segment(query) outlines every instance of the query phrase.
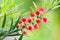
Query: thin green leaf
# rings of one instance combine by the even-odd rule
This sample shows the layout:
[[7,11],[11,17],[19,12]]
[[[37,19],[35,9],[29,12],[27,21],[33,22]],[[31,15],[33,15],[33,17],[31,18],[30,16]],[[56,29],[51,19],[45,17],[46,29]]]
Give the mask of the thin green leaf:
[[4,20],[3,18],[2,28],[4,28],[6,21],[6,14],[4,14]]
[[7,0],[3,0],[2,7],[2,12],[3,14],[6,10]]
[[9,10],[10,10],[14,7],[14,3],[15,4],[13,0],[8,0],[11,2],[9,6]]
[[35,12],[35,10],[31,7],[30,7],[33,12]]
[[60,5],[56,6],[53,8],[52,9],[52,10],[56,9],[60,7]]
[[11,24],[9,32],[11,30],[13,23],[13,18],[11,20]]
[[53,5],[53,7],[57,6],[60,2],[60,1],[56,1]]
[[23,34],[22,34],[19,39],[20,40],[22,40],[23,36]]
[[33,1],[34,6],[37,10],[37,6],[35,2]]
[[20,15],[18,19],[12,27],[11,30],[14,30],[19,21],[20,17]]
[[13,30],[9,32],[9,34],[20,31],[20,29],[15,29],[17,30]]

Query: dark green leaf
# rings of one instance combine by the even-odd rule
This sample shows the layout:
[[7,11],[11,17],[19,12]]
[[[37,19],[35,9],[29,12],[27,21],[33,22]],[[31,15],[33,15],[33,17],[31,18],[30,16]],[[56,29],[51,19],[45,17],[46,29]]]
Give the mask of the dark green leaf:
[[4,20],[3,18],[2,28],[4,28],[6,21],[6,14],[4,14]]
[[22,40],[23,36],[23,34],[22,34],[19,39],[20,40]]
[[13,23],[13,18],[11,20],[11,24],[9,32],[11,30]]
[[18,19],[12,27],[11,30],[14,30],[19,21],[20,17],[20,15]]

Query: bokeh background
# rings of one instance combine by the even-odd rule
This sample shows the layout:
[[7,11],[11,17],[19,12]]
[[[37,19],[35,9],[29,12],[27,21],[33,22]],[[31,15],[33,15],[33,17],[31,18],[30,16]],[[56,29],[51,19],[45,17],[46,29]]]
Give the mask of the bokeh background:
[[[13,17],[14,21],[15,22],[19,14],[19,13],[23,14],[24,17],[28,17],[28,15],[31,10],[33,11],[37,8],[34,7],[38,6],[37,7],[41,6],[46,10],[44,11],[48,11],[46,14],[46,16],[48,20],[48,22],[46,24],[42,23],[41,23],[40,27],[36,30],[31,31],[33,32],[28,32],[28,36],[24,36],[23,39],[24,40],[60,40],[60,4],[60,0],[0,0],[0,27],[2,25],[3,15],[4,12],[7,12],[7,21],[5,26],[5,30],[8,30],[10,25],[11,15]],[[6,40],[14,40],[12,38],[20,38],[18,37],[11,37],[11,39],[9,39],[9,37],[8,37],[4,39]],[[56,1],[57,3],[55,3]],[[35,3],[35,4],[34,5],[34,3]],[[58,1],[59,1],[59,2],[58,2]]]

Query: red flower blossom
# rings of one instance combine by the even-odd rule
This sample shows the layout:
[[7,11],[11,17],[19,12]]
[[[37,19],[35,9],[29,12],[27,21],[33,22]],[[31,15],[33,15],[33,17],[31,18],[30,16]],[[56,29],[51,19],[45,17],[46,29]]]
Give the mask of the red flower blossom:
[[21,19],[18,23],[21,24],[22,24],[22,23]]
[[30,26],[26,29],[32,31],[32,26]]
[[26,28],[25,24],[24,26],[23,24],[22,29]]
[[37,17],[40,13],[39,11],[36,11],[36,12]]
[[47,18],[42,18],[43,22],[47,23],[45,22],[47,22]]
[[23,31],[23,34],[26,35],[28,33],[25,31]]
[[19,28],[18,24],[16,27],[17,28]]
[[28,18],[27,22],[30,23],[32,22],[31,18]]
[[39,24],[40,23],[40,19],[36,19],[36,23]]
[[40,12],[44,12],[44,10],[41,6],[39,9]]
[[31,12],[30,15],[30,17],[34,17],[34,13]]
[[24,22],[26,22],[26,18],[23,17],[22,20]]
[[34,24],[34,29],[37,29],[38,28],[38,24]]

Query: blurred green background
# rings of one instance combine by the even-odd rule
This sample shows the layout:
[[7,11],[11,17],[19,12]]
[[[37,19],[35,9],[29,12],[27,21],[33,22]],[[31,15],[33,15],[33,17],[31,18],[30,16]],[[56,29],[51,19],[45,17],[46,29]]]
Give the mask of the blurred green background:
[[[35,11],[36,10],[36,5],[37,7],[42,6],[45,9],[45,11],[48,11],[48,12],[46,13],[46,17],[47,17],[48,21],[46,24],[41,23],[40,27],[39,28],[38,30],[33,30],[32,32],[28,32],[28,36],[25,36],[23,37],[23,40],[60,40],[60,0],[0,0],[0,27],[2,25],[3,15],[6,12],[7,13],[7,21],[6,21],[6,25],[5,25],[6,27],[5,27],[5,30],[8,30],[10,25],[11,15],[13,18],[14,19],[14,23],[16,20],[19,14],[19,13],[22,14],[24,17],[27,17],[31,9],[32,11]],[[34,4],[34,3],[36,3]],[[49,11],[48,10],[49,10]],[[8,19],[9,18],[9,19]],[[8,29],[7,28],[8,28]]]

